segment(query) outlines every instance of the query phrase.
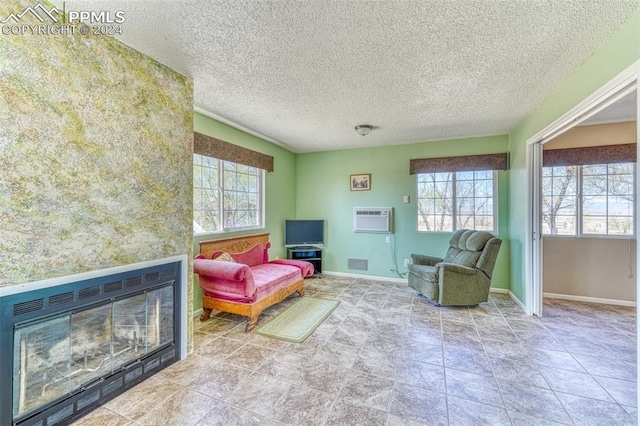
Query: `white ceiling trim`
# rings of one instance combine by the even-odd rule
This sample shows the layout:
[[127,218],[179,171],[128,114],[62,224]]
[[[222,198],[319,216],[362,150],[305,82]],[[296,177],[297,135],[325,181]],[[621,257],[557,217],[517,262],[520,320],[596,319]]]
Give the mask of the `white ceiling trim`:
[[194,105],[194,111],[200,114],[220,122],[233,128],[266,141],[274,144],[295,153],[299,152],[294,148],[282,142],[262,134],[261,133],[238,124],[226,118],[212,112],[200,106]]

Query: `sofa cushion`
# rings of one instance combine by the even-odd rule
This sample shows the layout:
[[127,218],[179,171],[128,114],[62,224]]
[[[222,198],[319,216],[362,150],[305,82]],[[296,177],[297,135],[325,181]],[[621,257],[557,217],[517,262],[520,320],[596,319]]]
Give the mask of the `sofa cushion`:
[[457,255],[462,251],[458,248],[453,246],[451,246],[448,250],[444,259],[443,258],[443,262],[448,263],[453,263],[453,259],[454,259],[456,255]]
[[256,300],[261,300],[280,288],[294,283],[302,279],[301,271],[298,267],[287,265],[267,263],[255,266],[251,268],[255,284],[257,289]]
[[482,251],[487,241],[494,237],[491,233],[484,231],[476,231],[471,235],[470,235],[466,242],[466,246],[468,250],[478,251]]
[[467,242],[469,239],[476,231],[470,230],[462,230],[457,243],[457,247],[462,250],[468,250]]
[[451,248],[452,247],[458,248],[458,244],[461,236],[467,230],[463,229],[455,232],[452,236],[449,242]]
[[474,268],[481,254],[481,252],[466,250],[461,250],[449,263],[460,265],[472,268]]
[[263,264],[264,262],[264,248],[262,244],[258,243],[252,247],[248,250],[240,253],[234,253],[231,255],[237,263],[247,264],[250,267]]
[[476,267],[478,261],[487,242],[494,237],[491,233],[484,231],[464,230],[460,230],[455,232],[450,241],[450,247],[444,259],[444,263],[450,263],[470,267]]

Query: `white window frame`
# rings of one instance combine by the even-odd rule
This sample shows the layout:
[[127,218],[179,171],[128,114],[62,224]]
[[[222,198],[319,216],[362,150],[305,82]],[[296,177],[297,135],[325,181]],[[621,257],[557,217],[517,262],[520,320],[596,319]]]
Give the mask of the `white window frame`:
[[[258,171],[258,209],[256,212],[259,223],[254,226],[225,227],[225,215],[227,211],[224,208],[224,196],[225,192],[224,185],[224,163],[232,163],[240,166],[240,164],[194,153],[194,160],[192,165],[195,169],[195,156],[197,155],[217,161],[218,184],[218,188],[211,188],[218,192],[218,210],[219,212],[218,229],[212,230],[206,230],[198,232],[194,230],[194,235],[218,234],[222,233],[265,228],[265,170],[253,167]],[[208,188],[200,187],[196,187],[195,177],[193,183],[194,199],[196,191],[201,191]],[[193,221],[195,227],[195,214]]]
[[[609,202],[606,207],[607,211],[605,216],[607,224],[607,233],[585,233],[583,227],[584,214],[583,186],[584,178],[582,165],[572,166],[570,167],[576,167],[576,182],[577,186],[575,198],[576,208],[575,207],[576,230],[575,234],[554,234],[542,232],[544,228],[540,227],[543,237],[560,238],[598,238],[623,239],[636,238],[637,233],[636,224],[637,211],[636,202],[637,193],[636,189],[637,183],[637,164],[630,162],[623,162],[623,164],[633,163],[633,196],[634,200],[633,205],[632,221],[633,227],[633,233],[629,234],[608,234]],[[604,196],[608,199],[611,196],[608,190],[609,164],[596,164],[596,166],[607,166],[607,174],[602,176],[607,176],[607,192]],[[545,196],[543,184],[541,186],[541,197]],[[555,166],[547,166],[550,167],[557,167]]]
[[[433,172],[436,173],[453,173],[452,180],[452,230],[440,231],[420,230],[419,226],[420,214],[418,210],[419,198],[419,189],[418,191],[419,181],[418,176],[422,174],[433,174],[431,173],[422,173],[416,174],[416,211],[417,215],[416,220],[416,228],[418,233],[441,234],[450,234],[456,232],[458,229],[457,215],[458,217],[457,198],[457,172]],[[498,227],[498,171],[492,170],[492,189],[493,199],[492,216],[493,229],[487,232],[497,233]],[[474,225],[475,223],[475,210],[474,212]],[[475,192],[473,198],[477,198]]]

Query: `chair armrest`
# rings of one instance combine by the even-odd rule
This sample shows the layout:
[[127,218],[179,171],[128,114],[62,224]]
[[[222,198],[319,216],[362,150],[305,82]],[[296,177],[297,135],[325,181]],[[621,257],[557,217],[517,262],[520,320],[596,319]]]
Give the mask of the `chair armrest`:
[[442,263],[437,266],[439,274],[439,280],[438,284],[439,288],[438,302],[444,306],[450,305],[457,306],[468,306],[487,301],[490,288],[490,281],[481,270],[456,264],[446,263]]
[[204,276],[232,281],[244,281],[247,277],[251,275],[251,270],[247,265],[243,264],[196,258],[193,262],[193,268],[195,273],[199,275]]
[[442,262],[435,265],[436,268],[439,268],[447,272],[453,272],[468,275],[473,275],[477,273],[477,269],[464,266],[450,263],[444,263]]
[[413,264],[418,265],[434,266],[439,263],[443,261],[443,259],[438,257],[429,256],[417,254],[411,254],[412,262]]

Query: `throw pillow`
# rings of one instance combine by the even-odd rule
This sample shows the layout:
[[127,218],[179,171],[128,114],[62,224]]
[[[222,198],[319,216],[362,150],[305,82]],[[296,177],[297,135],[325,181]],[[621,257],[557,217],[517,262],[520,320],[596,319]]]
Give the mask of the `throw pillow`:
[[224,252],[214,259],[215,260],[225,262],[236,263],[236,262],[232,256],[228,253],[226,252]]

